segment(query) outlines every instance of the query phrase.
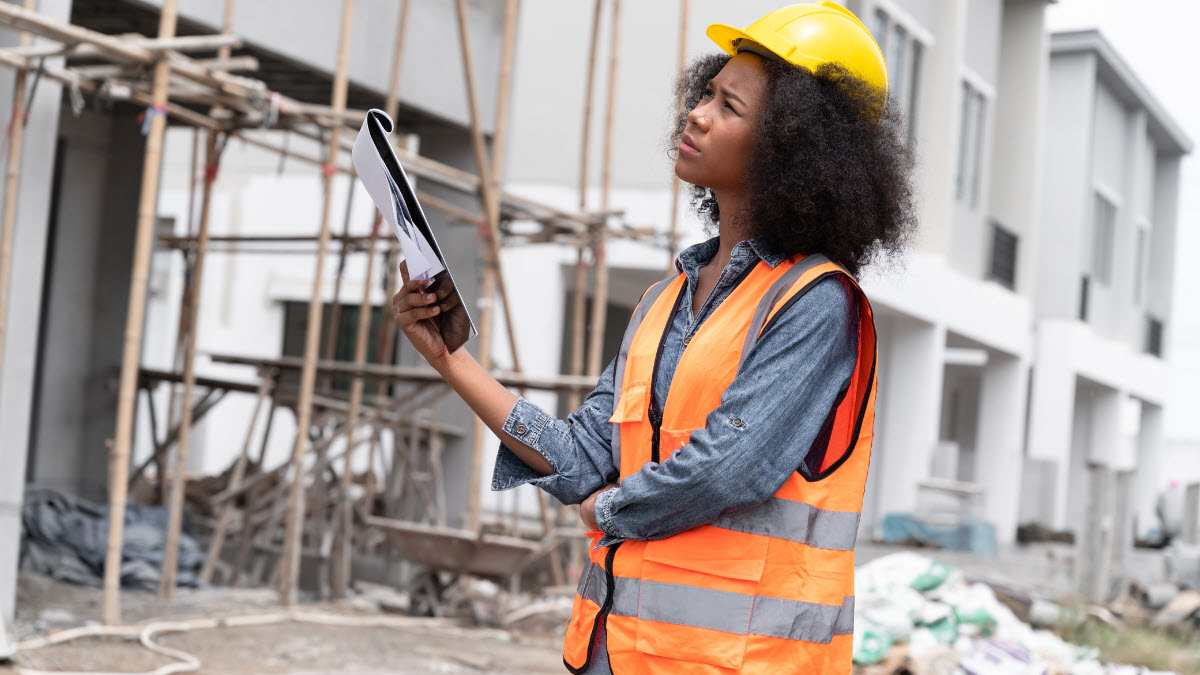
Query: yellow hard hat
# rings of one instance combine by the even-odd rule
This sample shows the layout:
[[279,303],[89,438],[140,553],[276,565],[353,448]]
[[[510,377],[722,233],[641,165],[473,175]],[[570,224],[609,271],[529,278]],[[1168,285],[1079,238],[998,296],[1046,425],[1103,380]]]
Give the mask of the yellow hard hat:
[[707,36],[731,56],[743,51],[759,52],[763,49],[794,65],[801,66],[815,72],[821,64],[831,62],[840,64],[863,81],[887,94],[888,88],[888,75],[882,52],[868,30],[852,12],[831,0],[821,2],[790,5],[768,13],[743,30],[724,24],[711,24],[706,31]]

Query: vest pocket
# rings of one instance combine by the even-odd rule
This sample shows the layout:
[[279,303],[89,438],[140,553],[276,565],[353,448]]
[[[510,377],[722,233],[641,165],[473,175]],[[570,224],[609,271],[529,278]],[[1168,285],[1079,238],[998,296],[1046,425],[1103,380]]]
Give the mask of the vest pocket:
[[638,611],[636,649],[641,652],[681,660],[729,668],[740,668],[745,654],[756,589],[764,571],[768,538],[703,526],[661,540],[646,542]]
[[636,380],[623,387],[620,392],[619,397],[609,422],[617,423],[642,421],[646,418],[648,407],[648,382],[644,380]]
[[660,429],[660,457],[663,461],[674,452],[690,442],[690,436],[695,431],[695,427],[691,429],[676,430]]

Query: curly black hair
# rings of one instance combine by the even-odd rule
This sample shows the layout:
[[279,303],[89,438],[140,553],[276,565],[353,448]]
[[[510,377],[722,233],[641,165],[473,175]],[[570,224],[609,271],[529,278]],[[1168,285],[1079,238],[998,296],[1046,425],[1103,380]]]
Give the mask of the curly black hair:
[[[917,224],[911,180],[914,157],[905,140],[901,114],[891,102],[881,106],[879,93],[838,64],[824,64],[814,71],[765,57],[762,61],[767,80],[756,124],[756,142],[748,160],[744,181],[747,188],[746,207],[733,217],[749,237],[762,236],[769,245],[787,256],[821,252],[854,274],[884,254],[899,253],[910,241]],[[687,113],[699,103],[708,83],[732,57],[717,53],[695,59],[678,79],[675,92],[684,113],[677,118],[669,147],[675,148],[687,123]],[[691,201],[701,219],[716,225],[720,216],[715,194],[705,186],[691,185]]]

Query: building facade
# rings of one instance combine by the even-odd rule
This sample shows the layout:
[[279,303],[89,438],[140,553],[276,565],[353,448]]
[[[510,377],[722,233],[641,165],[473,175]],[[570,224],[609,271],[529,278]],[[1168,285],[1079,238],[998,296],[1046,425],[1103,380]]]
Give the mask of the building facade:
[[[1191,143],[1099,33],[1047,34],[1044,0],[847,0],[884,49],[894,96],[917,156],[920,232],[909,255],[865,272],[861,282],[873,304],[880,340],[875,452],[859,536],[872,537],[886,514],[928,510],[927,496],[951,492],[973,498],[1002,545],[1013,542],[1019,522],[1087,532],[1094,520],[1086,505],[1108,497],[1119,523],[1137,513],[1141,528],[1166,477],[1162,419],[1169,354],[1161,345],[1170,326],[1180,159]],[[26,162],[21,186],[15,275],[35,281],[10,301],[10,325],[28,327],[7,339],[0,382],[0,453],[11,462],[0,504],[0,611],[11,614],[21,491],[27,481],[104,499],[105,439],[112,435],[116,396],[107,388],[119,363],[133,223],[119,208],[135,201],[140,151],[132,109],[74,117],[55,85],[41,85],[25,144],[59,149]],[[592,3],[524,0],[521,5],[503,182],[507,190],[570,210],[580,209],[580,144]],[[646,2],[621,5],[609,207],[623,210],[626,221],[666,229],[673,198],[667,146],[678,46],[678,3]],[[268,358],[289,353],[312,284],[313,257],[246,252],[210,257],[201,294],[198,373],[235,379],[248,371],[208,361],[207,353],[235,352]],[[452,1],[413,0],[401,81],[401,130],[428,156],[473,172]],[[317,231],[321,180],[316,170],[234,142],[226,148],[212,209],[212,234],[289,234]],[[567,372],[576,249],[550,243],[507,247],[502,256],[522,366],[533,375]],[[313,11],[280,14],[255,3],[239,3],[233,26],[254,55],[285,61],[327,93],[335,52],[336,3],[310,3]],[[667,273],[672,260],[660,247],[611,240],[605,252],[611,273],[603,353],[607,362],[642,291]],[[352,106],[381,105],[394,36],[395,6],[361,3],[350,58]],[[184,264],[176,251],[158,250],[152,268],[142,363],[167,370],[172,364]],[[236,457],[253,413],[253,397],[229,396],[195,428],[188,470],[219,473]],[[187,232],[191,130],[169,130],[158,209],[164,234]],[[492,128],[502,15],[501,3],[469,2],[484,127]],[[467,434],[446,449],[447,495],[455,525],[466,498],[466,468],[472,444],[483,443],[487,478],[498,441],[472,438],[469,410],[449,396],[438,407],[439,420],[460,425]],[[746,25],[784,3],[773,0],[691,0],[686,53],[689,59],[717,49],[703,34],[709,22]],[[429,215],[467,299],[475,295],[483,264],[476,229]],[[598,209],[610,42],[607,10],[602,15],[585,206]],[[367,234],[372,207],[365,194],[338,178],[332,213],[346,214],[349,234]],[[486,479],[480,487],[484,509],[537,515],[533,489],[491,494]],[[215,33],[220,3],[181,0],[182,25]],[[296,429],[290,411],[278,411],[266,463],[285,461]],[[365,263],[350,259],[337,300],[356,309],[365,281]],[[679,216],[680,248],[708,237],[684,204]],[[136,424],[135,463],[152,452],[148,415],[142,404]],[[70,205],[48,187],[56,165],[77,177]],[[153,32],[154,7],[122,2],[138,17],[127,28]],[[532,401],[563,416],[566,404],[553,394],[530,393]],[[497,367],[511,365],[502,329],[491,345]],[[433,195],[469,207],[473,198],[428,186]],[[62,20],[77,19],[69,1],[47,3]],[[327,262],[325,298],[333,298],[333,256]],[[397,362],[413,364],[417,357],[402,345]],[[295,137],[292,149],[317,152]]]

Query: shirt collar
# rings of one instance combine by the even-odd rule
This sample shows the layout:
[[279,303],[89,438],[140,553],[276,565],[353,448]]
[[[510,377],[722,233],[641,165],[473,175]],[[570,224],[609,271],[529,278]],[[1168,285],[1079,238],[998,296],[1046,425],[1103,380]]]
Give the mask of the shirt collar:
[[[695,269],[708,263],[719,249],[719,235],[687,248],[679,254],[675,261],[675,266],[678,272],[683,273],[688,269]],[[755,237],[750,239],[739,242],[735,246],[731,257],[737,257],[742,254],[750,254],[766,263],[769,267],[774,268],[788,258],[781,254],[762,237]]]

